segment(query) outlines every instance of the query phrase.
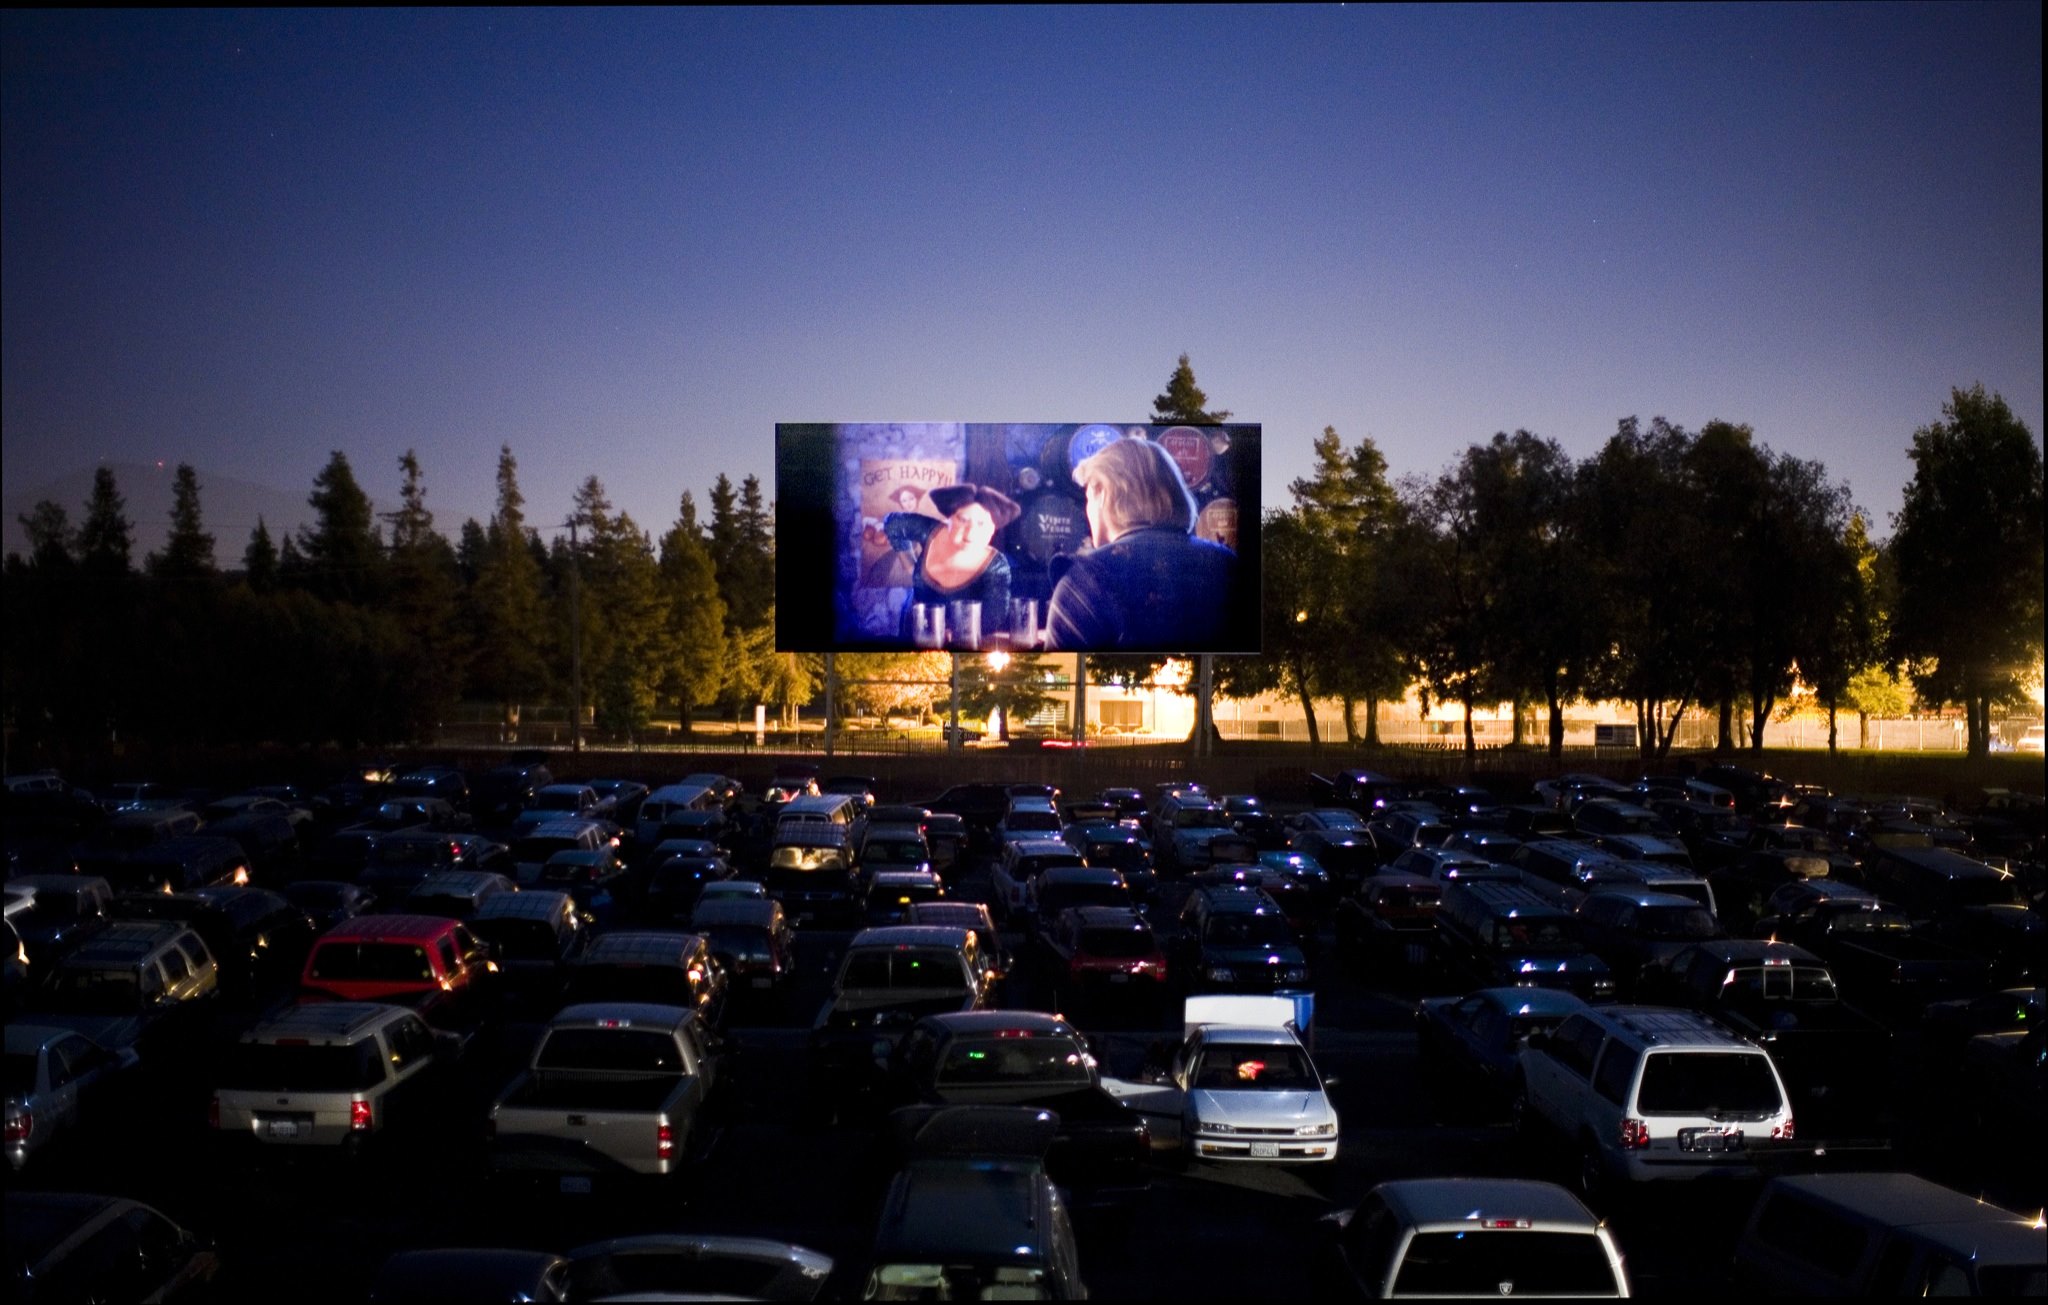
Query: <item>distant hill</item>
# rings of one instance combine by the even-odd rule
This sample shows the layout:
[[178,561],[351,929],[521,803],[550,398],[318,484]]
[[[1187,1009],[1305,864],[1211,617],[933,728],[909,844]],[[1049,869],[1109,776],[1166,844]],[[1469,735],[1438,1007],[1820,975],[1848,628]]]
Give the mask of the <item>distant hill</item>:
[[[296,493],[261,484],[210,474],[197,467],[203,527],[214,536],[217,563],[224,569],[237,569],[259,516],[266,523],[273,541],[281,545],[285,535],[311,523],[313,515],[305,491]],[[175,470],[173,466],[109,463],[133,526],[134,562],[139,568],[151,551],[160,550],[168,533]],[[26,553],[28,540],[19,520],[42,500],[53,500],[64,508],[74,529],[83,519],[96,469],[86,467],[29,489],[9,484],[0,500],[4,513],[4,552]]]

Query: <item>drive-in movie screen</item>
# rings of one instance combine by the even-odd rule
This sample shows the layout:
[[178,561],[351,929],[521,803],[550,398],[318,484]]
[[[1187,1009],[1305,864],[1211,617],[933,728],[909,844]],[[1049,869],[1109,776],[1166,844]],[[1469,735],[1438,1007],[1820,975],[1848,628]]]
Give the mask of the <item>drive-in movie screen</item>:
[[1114,423],[845,423],[777,426],[777,646],[783,650],[1250,653],[1259,651],[1259,425],[1175,425]]

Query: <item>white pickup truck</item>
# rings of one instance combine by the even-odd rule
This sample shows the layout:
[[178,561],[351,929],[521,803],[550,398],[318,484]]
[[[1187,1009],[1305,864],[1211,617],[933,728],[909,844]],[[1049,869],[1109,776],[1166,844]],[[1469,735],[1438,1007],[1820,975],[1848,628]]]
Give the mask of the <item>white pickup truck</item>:
[[527,1070],[510,1083],[490,1111],[491,1167],[498,1175],[539,1177],[566,1194],[589,1193],[597,1181],[629,1176],[663,1176],[677,1172],[702,1128],[706,1102],[715,1086],[721,1055],[716,1037],[703,1028],[695,1012],[679,1007],[634,1003],[595,1003],[568,1006],[551,1020]]

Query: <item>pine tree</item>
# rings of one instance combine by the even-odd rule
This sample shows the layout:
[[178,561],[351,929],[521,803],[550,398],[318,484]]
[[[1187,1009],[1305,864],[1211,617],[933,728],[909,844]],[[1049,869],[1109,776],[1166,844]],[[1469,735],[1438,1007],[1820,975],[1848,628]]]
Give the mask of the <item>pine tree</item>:
[[476,653],[472,663],[472,681],[478,693],[503,705],[507,724],[516,726],[521,705],[546,689],[550,677],[544,651],[548,642],[546,613],[542,589],[543,570],[534,550],[539,540],[525,525],[522,494],[517,484],[517,463],[508,446],[502,446],[497,471],[498,507],[485,533],[485,551],[469,598]]
[[29,512],[18,517],[30,545],[29,565],[46,572],[68,571],[76,562],[73,552],[74,538],[67,512],[60,504],[48,499],[37,502]]
[[669,655],[659,689],[678,704],[682,732],[691,733],[695,707],[715,700],[727,680],[726,606],[718,590],[715,568],[695,520],[695,504],[687,490],[681,496],[680,517],[662,541],[659,568],[667,614]]
[[163,551],[150,558],[150,571],[159,579],[189,581],[214,577],[217,572],[214,536],[203,530],[199,485],[194,469],[188,464],[180,464],[176,470],[173,489],[174,500],[170,515],[171,527]]
[[263,519],[260,515],[243,557],[246,583],[252,591],[259,594],[271,592],[277,584],[280,565],[278,551]]
[[81,566],[89,576],[102,579],[128,576],[131,572],[132,542],[132,524],[125,514],[125,499],[118,491],[112,469],[103,466],[96,469],[93,487],[77,542],[77,552]]
[[1227,422],[1232,414],[1226,410],[1207,411],[1208,396],[1197,386],[1188,353],[1179,355],[1177,366],[1169,378],[1165,392],[1154,397],[1154,422],[1205,425]]
[[318,595],[333,600],[361,603],[373,601],[382,591],[383,556],[376,530],[372,503],[355,478],[345,453],[333,450],[329,462],[316,477],[314,490],[307,500],[316,515],[316,522],[302,532],[298,544],[306,565],[306,586]]

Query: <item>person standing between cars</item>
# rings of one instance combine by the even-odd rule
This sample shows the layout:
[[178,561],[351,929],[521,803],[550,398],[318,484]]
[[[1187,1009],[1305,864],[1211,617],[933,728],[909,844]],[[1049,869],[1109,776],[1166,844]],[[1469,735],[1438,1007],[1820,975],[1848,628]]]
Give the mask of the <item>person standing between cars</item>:
[[1053,563],[1056,580],[1048,610],[1048,649],[1072,651],[1123,649],[1162,651],[1213,646],[1223,629],[1236,568],[1236,555],[1225,546],[1192,536],[1196,506],[1171,455],[1154,442],[1122,438],[1080,463],[1073,473],[1085,490],[1090,549]]
[[1018,517],[1022,508],[1004,493],[990,487],[964,483],[932,489],[927,496],[935,508],[946,516],[943,521],[915,512],[893,512],[884,517],[884,530],[892,548],[912,555],[912,592],[900,620],[900,634],[906,643],[912,640],[912,610],[917,604],[942,605],[959,602],[981,602],[984,622],[1007,623],[1010,603],[1011,571],[1008,559],[992,545],[995,535]]

